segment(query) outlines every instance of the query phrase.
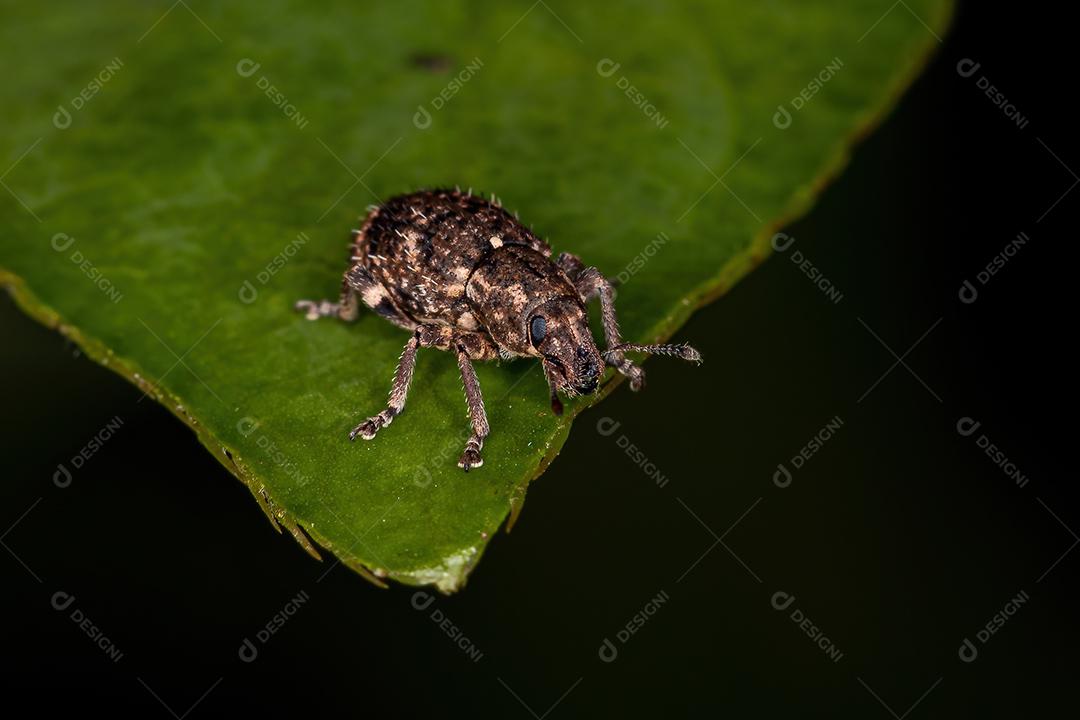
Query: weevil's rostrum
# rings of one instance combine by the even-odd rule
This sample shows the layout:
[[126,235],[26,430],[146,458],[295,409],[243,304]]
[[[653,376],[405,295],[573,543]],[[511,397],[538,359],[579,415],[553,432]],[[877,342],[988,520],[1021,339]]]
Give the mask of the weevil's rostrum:
[[[310,319],[331,315],[350,322],[358,316],[361,302],[371,310],[412,333],[399,360],[386,408],[355,427],[348,436],[370,439],[403,411],[419,347],[431,347],[456,353],[473,431],[458,463],[465,470],[482,465],[481,450],[489,429],[480,389],[471,361],[531,357],[540,359],[549,387],[553,412],[562,414],[558,391],[570,396],[595,392],[605,365],[627,376],[634,391],[644,384],[644,371],[624,356],[626,351],[662,354],[700,363],[700,354],[688,345],[640,345],[621,342],[614,305],[613,285],[595,268],[585,266],[575,255],[563,253],[553,260],[551,248],[494,201],[455,190],[428,190],[400,196],[372,209],[355,235],[338,302],[301,300],[295,306]],[[595,296],[600,300],[606,348],[599,351],[589,328],[586,303]]]

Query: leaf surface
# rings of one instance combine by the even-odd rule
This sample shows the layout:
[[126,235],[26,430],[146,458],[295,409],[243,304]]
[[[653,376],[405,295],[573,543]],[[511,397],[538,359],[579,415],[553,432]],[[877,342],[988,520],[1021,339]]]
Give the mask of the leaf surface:
[[[616,11],[570,2],[436,2],[363,4],[348,2],[169,3],[3,4],[0,57],[13,71],[0,87],[3,107],[0,278],[26,311],[76,340],[92,357],[132,380],[192,426],[201,442],[249,487],[267,513],[313,552],[318,544],[364,575],[454,590],[462,585],[486,544],[565,441],[574,414],[601,396],[568,403],[564,418],[551,415],[539,365],[522,361],[477,367],[491,425],[482,468],[465,475],[456,465],[468,428],[457,365],[450,354],[421,350],[406,412],[371,442],[348,443],[347,430],[382,407],[406,334],[369,313],[351,325],[329,320],[308,323],[290,309],[296,298],[337,298],[349,234],[370,203],[417,188],[456,184],[494,193],[559,251],[570,251],[621,281],[617,305],[625,338],[650,342],[671,336],[695,308],[719,295],[767,254],[775,228],[807,208],[825,181],[841,168],[851,142],[889,108],[943,34],[952,6],[945,0],[828,2],[635,2]],[[702,382],[724,383],[704,366]]]

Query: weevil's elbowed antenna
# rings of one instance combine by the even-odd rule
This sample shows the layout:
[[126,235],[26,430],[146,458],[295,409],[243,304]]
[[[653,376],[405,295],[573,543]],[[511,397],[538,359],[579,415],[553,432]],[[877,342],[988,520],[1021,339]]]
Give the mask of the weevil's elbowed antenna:
[[702,363],[703,359],[699,351],[687,344],[658,344],[646,345],[631,343],[621,343],[603,351],[602,355],[607,362],[613,362],[615,353],[630,351],[643,352],[649,354],[674,357],[698,364]]

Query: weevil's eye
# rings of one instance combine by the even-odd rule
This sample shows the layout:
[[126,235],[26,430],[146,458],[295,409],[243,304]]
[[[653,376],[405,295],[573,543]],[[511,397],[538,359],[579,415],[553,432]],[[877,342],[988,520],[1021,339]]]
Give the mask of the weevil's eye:
[[534,316],[530,323],[530,339],[531,343],[534,348],[538,347],[543,340],[546,334],[546,321],[544,317],[540,316]]

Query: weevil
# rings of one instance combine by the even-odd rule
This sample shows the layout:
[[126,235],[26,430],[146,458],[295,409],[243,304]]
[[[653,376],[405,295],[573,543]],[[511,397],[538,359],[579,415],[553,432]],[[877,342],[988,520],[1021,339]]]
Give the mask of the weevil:
[[[497,203],[461,190],[426,190],[398,196],[370,209],[359,230],[353,231],[349,264],[343,278],[339,300],[299,300],[294,307],[312,320],[327,316],[351,322],[359,316],[360,304],[411,333],[396,368],[386,408],[354,427],[348,437],[370,440],[403,411],[419,348],[435,348],[456,353],[472,430],[458,463],[465,471],[482,465],[481,449],[490,430],[473,361],[528,357],[540,359],[549,388],[552,411],[561,415],[560,391],[569,397],[596,392],[604,366],[611,366],[628,378],[632,391],[644,385],[645,371],[624,356],[629,351],[666,355],[700,363],[701,355],[687,344],[642,345],[622,342],[615,310],[613,282],[575,256],[565,252],[552,259],[552,248]],[[606,348],[600,352],[590,330],[586,306],[593,297],[599,297]]]

